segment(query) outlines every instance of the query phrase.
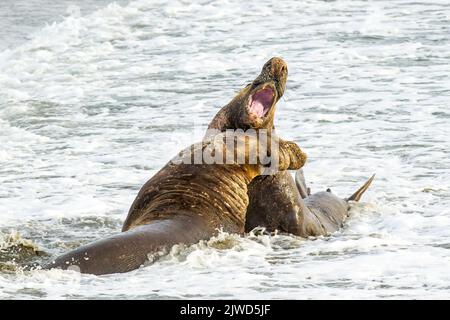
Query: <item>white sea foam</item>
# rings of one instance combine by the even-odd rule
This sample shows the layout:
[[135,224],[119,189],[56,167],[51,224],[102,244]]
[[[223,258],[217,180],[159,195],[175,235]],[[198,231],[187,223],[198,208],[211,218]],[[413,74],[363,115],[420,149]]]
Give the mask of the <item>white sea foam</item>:
[[62,271],[23,271],[16,275],[0,274],[0,298],[88,298],[92,297],[173,298],[215,297],[225,298],[448,298],[450,255],[450,178],[449,73],[449,8],[445,0],[428,3],[344,1],[329,2],[267,1],[252,3],[233,1],[196,3],[135,0],[127,4],[110,4],[86,15],[81,8],[71,7],[63,20],[35,30],[17,46],[0,52],[0,228],[5,235],[13,229],[53,255],[73,247],[117,231],[140,186],[181,149],[200,138],[211,117],[244,85],[254,78],[267,59],[278,54],[288,62],[289,76],[285,97],[278,104],[276,123],[280,136],[296,140],[309,157],[304,173],[313,192],[329,188],[342,197],[350,196],[373,172],[378,176],[360,204],[352,204],[351,215],[344,229],[328,237],[307,240],[284,235],[252,235],[245,237],[223,234],[208,242],[174,248],[167,257],[160,257],[154,264],[127,274],[98,277]]

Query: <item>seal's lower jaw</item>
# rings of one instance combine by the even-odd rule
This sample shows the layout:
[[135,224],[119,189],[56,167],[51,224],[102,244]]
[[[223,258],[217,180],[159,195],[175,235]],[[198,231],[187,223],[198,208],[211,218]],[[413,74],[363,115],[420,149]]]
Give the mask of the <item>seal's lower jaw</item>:
[[274,89],[270,87],[265,87],[255,92],[250,98],[247,109],[249,114],[249,117],[257,122],[262,122],[269,112],[272,107],[274,103],[275,93]]

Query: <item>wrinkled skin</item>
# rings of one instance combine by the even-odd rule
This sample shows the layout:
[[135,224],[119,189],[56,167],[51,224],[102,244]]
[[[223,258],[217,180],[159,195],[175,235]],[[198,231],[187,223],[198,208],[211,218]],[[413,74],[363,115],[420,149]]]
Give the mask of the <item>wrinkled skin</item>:
[[[348,214],[348,202],[328,192],[320,192],[310,195],[303,176],[303,172],[300,168],[296,173],[296,183],[288,171],[282,171],[274,175],[256,177],[248,187],[249,203],[247,210],[245,231],[249,232],[257,226],[264,227],[269,231],[277,230],[294,234],[303,237],[324,235],[339,230]],[[284,94],[288,72],[286,63],[280,58],[275,57],[266,62],[257,78],[243,89],[226,105],[219,111],[207,128],[222,131],[229,129],[253,129],[257,130],[266,129],[269,133],[274,132],[274,119],[276,107],[276,103]],[[249,106],[255,95],[263,87],[271,87],[276,88],[275,98],[270,110],[263,119],[255,119]],[[371,179],[359,191],[359,197],[369,186]],[[210,135],[208,130],[206,136]]]
[[[229,233],[244,233],[246,210],[249,202],[247,192],[249,183],[266,169],[259,158],[256,163],[250,162],[249,148],[263,148],[256,137],[249,137],[243,145],[235,144],[232,151],[237,155],[243,155],[244,163],[237,162],[222,164],[189,164],[187,160],[192,160],[190,151],[227,151],[228,146],[223,143],[226,133],[196,144],[184,150],[167,164],[142,187],[131,207],[121,233],[81,247],[65,254],[49,264],[46,268],[69,268],[92,274],[104,274],[126,272],[137,268],[151,261],[151,255],[166,251],[176,244],[191,244],[208,239],[217,234],[219,229]],[[280,141],[279,158],[279,170],[298,169],[307,161],[304,154],[296,144],[288,141]],[[263,154],[272,156],[276,152],[269,149]]]

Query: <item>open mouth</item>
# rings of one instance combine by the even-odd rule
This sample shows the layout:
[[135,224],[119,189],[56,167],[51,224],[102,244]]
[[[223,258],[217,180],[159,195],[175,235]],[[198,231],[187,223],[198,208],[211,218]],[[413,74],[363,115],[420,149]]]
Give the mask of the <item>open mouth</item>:
[[272,105],[274,97],[274,90],[270,87],[265,87],[252,95],[248,109],[250,113],[258,117],[258,118],[262,118],[266,116],[270,109]]

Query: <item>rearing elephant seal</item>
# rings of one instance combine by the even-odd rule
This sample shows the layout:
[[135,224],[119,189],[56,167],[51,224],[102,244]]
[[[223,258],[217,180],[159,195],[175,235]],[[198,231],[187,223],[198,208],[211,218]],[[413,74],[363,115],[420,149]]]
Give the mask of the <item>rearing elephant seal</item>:
[[[278,150],[272,143],[268,148],[256,137],[237,134],[231,135],[233,144],[229,145],[230,133],[225,133],[196,144],[183,151],[166,165],[143,186],[133,204],[124,225],[122,233],[110,237],[78,248],[56,259],[47,268],[78,268],[82,273],[105,274],[131,271],[146,263],[150,254],[167,249],[178,243],[192,244],[215,235],[219,229],[231,233],[243,233],[248,202],[247,185],[267,168],[267,156],[272,162],[277,160],[279,170],[298,169],[304,165],[306,158],[298,146],[292,142],[280,141]],[[229,151],[233,157],[210,164],[203,157],[197,165],[196,155],[223,155],[229,155]],[[258,150],[256,159],[254,150]],[[244,137],[244,143],[239,143]]]
[[[340,228],[348,214],[348,200],[358,201],[372,181],[373,177],[368,180],[355,194],[344,200],[328,192],[320,192],[310,196],[306,186],[302,169],[296,172],[296,183],[288,171],[283,171],[274,175],[257,177],[251,183],[248,190],[250,202],[247,210],[246,223],[246,233],[258,226],[264,227],[269,231],[279,230],[304,237],[323,235],[333,232]],[[270,135],[274,130],[274,119],[276,103],[285,92],[288,69],[286,64],[281,58],[275,57],[265,63],[261,72],[254,81],[241,90],[231,101],[220,110],[209,125],[206,136],[214,135],[214,130],[223,131],[230,129],[247,129],[266,130]]]

